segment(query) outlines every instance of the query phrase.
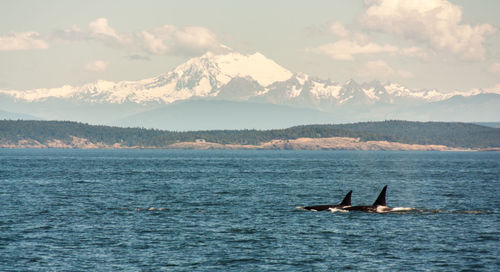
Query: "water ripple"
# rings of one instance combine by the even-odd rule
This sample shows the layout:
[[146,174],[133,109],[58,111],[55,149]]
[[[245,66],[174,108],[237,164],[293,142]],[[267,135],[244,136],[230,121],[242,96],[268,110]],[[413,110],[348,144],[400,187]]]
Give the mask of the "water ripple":
[[[500,200],[497,195],[500,190],[500,155],[496,153],[387,152],[227,151],[108,150],[0,150],[0,271],[140,271],[333,271],[342,270],[365,271],[396,270],[415,271],[500,270],[500,219]],[[356,205],[372,204],[381,187],[389,183],[387,202],[391,207],[416,207],[410,211],[401,209],[396,213],[372,214],[357,212],[312,212],[295,209],[301,205],[338,203],[348,190],[353,190],[352,202]]]

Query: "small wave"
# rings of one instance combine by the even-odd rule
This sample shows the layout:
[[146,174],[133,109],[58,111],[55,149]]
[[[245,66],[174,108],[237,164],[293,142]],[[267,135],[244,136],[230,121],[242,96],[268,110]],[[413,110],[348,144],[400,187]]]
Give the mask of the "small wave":
[[301,206],[297,206],[296,209],[299,210],[304,210],[304,211],[308,209],[305,209],[305,208]]
[[491,213],[491,211],[470,210],[462,210],[464,211],[456,210],[451,210],[433,209],[418,209],[417,211],[420,213],[443,213],[462,214],[480,214]]
[[149,207],[147,208],[137,208],[134,210],[139,211],[164,211],[168,209],[164,208],[159,208],[153,207]]
[[476,214],[491,213],[488,211],[451,211],[451,213],[455,213],[470,214]]
[[433,209],[422,209],[406,207],[394,207],[396,208],[392,208],[389,212],[394,213],[409,213],[414,212],[423,214],[442,213],[446,213],[465,214],[478,214],[489,213],[489,211],[469,210],[460,211],[458,210],[453,210]]

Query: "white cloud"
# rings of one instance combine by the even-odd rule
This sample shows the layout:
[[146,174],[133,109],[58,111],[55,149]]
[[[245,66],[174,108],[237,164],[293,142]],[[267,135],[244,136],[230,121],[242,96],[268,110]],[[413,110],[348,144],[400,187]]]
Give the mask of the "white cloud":
[[197,26],[179,27],[172,25],[166,25],[147,31],[142,31],[138,36],[145,50],[153,54],[177,54],[186,55],[197,54],[209,51],[216,51],[223,50],[224,46],[220,42],[214,33],[204,27]]
[[500,62],[495,62],[497,63],[493,63],[489,66],[488,71],[491,73],[496,75],[500,75]]
[[323,45],[315,49],[316,52],[322,53],[328,56],[333,59],[338,60],[352,60],[354,59],[353,55],[362,54],[370,54],[386,52],[395,52],[399,49],[397,47],[390,45],[383,45],[383,46],[373,43],[360,44],[354,41],[344,40],[336,42]]
[[85,38],[85,34],[77,25],[73,25],[72,27],[68,29],[60,30],[52,31],[54,32],[50,35],[50,39],[60,41],[74,41],[81,40]]
[[78,26],[74,26],[70,29],[56,31],[52,34],[52,38],[57,40],[74,41],[78,41],[93,40],[101,42],[108,46],[119,47],[135,51],[142,50],[150,54],[157,55],[162,55],[166,54],[175,55],[196,55],[210,51],[216,52],[227,49],[219,40],[216,34],[211,31],[207,28],[199,26],[178,27],[174,25],[165,25],[151,29],[134,32],[125,33],[121,33],[110,26],[106,18],[99,18],[89,23],[88,30],[82,31]]
[[428,55],[422,48],[416,47],[411,47],[407,48],[402,48],[398,53],[404,56],[414,57],[419,58],[426,60],[427,60],[429,56]]
[[413,77],[413,74],[407,71],[403,70],[396,70],[392,68],[386,63],[383,61],[380,60],[376,61],[371,61],[364,64],[356,73],[357,76],[364,78],[371,79],[375,78],[381,80],[390,80],[394,78],[409,78]]
[[194,47],[203,48],[215,46],[219,45],[215,36],[211,31],[206,28],[198,26],[191,26],[189,27],[185,27],[176,32],[176,38],[180,44],[185,46],[190,45]]
[[332,34],[341,38],[345,38],[349,36],[350,34],[350,33],[342,24],[338,22],[333,22],[335,23],[330,24],[329,28],[329,32]]
[[324,44],[309,51],[311,51],[326,55],[335,60],[354,60],[354,55],[369,55],[383,53],[387,53],[393,55],[397,55],[427,59],[428,57],[427,53],[422,49],[418,47],[400,48],[390,44],[386,44],[382,45],[372,41],[368,35],[359,31],[354,31],[348,30],[345,26],[338,22],[328,24],[328,34],[341,38],[342,39],[332,43]]
[[15,33],[15,32],[6,35],[0,36],[0,51],[28,50],[31,49],[48,49],[48,43],[40,38],[40,34],[31,30],[30,32]]
[[377,30],[408,38],[409,39],[426,43],[433,48],[437,50],[449,51],[467,60],[484,60],[485,56],[485,52],[484,43],[487,36],[495,32],[496,28],[488,24],[471,25],[461,23],[462,19],[462,12],[461,7],[452,4],[445,0],[428,0],[424,1],[404,0],[370,0],[365,2],[368,7],[360,19],[362,23],[367,29]]
[[99,18],[89,23],[88,27],[89,29],[89,33],[92,37],[100,39],[108,39],[116,41],[120,43],[124,43],[128,40],[126,36],[119,34],[116,30],[109,26],[108,21],[106,18]]
[[164,44],[164,40],[158,37],[153,34],[146,31],[142,31],[141,34],[142,41],[143,45],[144,46],[146,51],[153,54],[165,54],[168,50],[169,48]]
[[88,63],[85,65],[85,69],[89,71],[98,72],[105,72],[109,64],[109,62],[100,60],[96,60]]
[[362,32],[358,30],[348,29],[342,24],[338,22],[335,22],[328,25],[329,33],[333,35],[342,39],[347,40],[355,41],[358,43],[367,43],[371,41],[372,40],[367,34]]
[[399,48],[393,45],[388,44],[382,45],[372,42],[360,42],[352,40],[341,40],[336,42],[325,44],[311,50],[311,51],[326,55],[335,60],[353,60],[355,55],[368,55],[382,53],[388,53],[394,55],[402,55],[412,57],[427,58],[427,54],[421,49],[417,47],[403,48]]

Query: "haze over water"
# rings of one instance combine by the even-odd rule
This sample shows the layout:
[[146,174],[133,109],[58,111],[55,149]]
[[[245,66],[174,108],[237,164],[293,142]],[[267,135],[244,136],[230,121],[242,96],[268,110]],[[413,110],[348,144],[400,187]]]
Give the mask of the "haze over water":
[[[500,153],[415,152],[291,151],[177,151],[153,150],[3,150],[0,154],[0,270],[55,271],[67,270],[120,271],[146,270],[151,271],[284,271],[381,270],[442,271],[475,270],[494,271],[500,269],[499,229]],[[352,205],[372,204],[384,184],[388,184],[387,204],[393,207],[412,207],[431,211],[393,214],[309,212],[296,209],[297,206],[338,203],[349,190],[353,190]]]

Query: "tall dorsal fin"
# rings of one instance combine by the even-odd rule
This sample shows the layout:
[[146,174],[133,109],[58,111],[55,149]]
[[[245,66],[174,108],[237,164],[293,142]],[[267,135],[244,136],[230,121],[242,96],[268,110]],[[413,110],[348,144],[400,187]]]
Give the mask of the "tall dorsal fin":
[[351,198],[352,190],[348,192],[341,203],[338,205],[343,206],[351,206]]
[[382,190],[377,199],[374,203],[373,206],[386,206],[386,196],[387,184]]

